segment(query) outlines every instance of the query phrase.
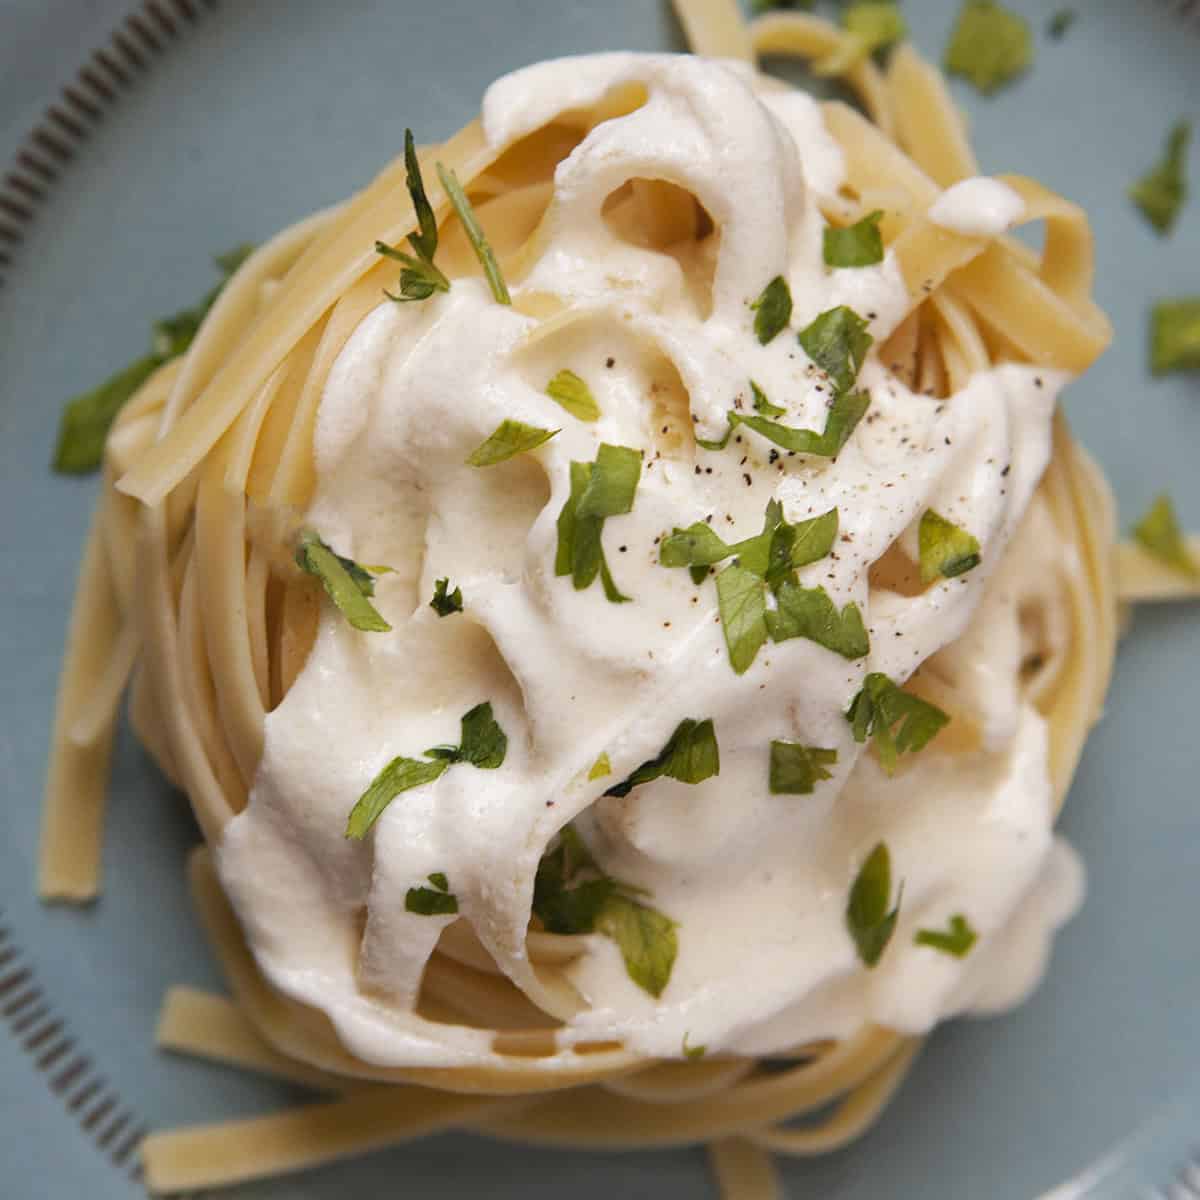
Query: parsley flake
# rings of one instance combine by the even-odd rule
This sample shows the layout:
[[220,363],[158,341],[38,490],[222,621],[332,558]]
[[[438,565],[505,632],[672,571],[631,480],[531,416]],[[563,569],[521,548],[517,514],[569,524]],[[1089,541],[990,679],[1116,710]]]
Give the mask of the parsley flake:
[[461,743],[457,746],[439,746],[425,751],[426,761],[402,757],[395,758],[380,771],[352,808],[347,821],[345,837],[356,840],[363,839],[389,804],[401,793],[434,781],[453,765],[466,763],[481,769],[498,769],[506,757],[507,737],[494,718],[491,703],[484,702],[469,710],[461,719]]
[[121,409],[159,367],[184,353],[189,348],[205,317],[227,283],[253,251],[254,246],[244,245],[217,256],[215,260],[222,279],[195,307],[183,310],[153,323],[150,352],[112,375],[97,387],[74,397],[65,404],[60,419],[52,465],[56,473],[86,474],[100,466],[107,436]]
[[1160,235],[1170,234],[1187,199],[1186,157],[1191,135],[1191,122],[1179,120],[1169,132],[1163,159],[1130,188],[1130,198]]
[[465,193],[453,170],[447,169],[439,162],[437,166],[438,175],[447,196],[455,210],[487,279],[494,298],[499,304],[510,305],[511,300],[498,263]]
[[921,517],[918,536],[921,582],[927,585],[939,577],[952,578],[963,574],[977,566],[981,560],[979,541],[972,535],[931,509],[927,509]]
[[854,224],[844,228],[830,226],[825,228],[823,236],[823,254],[826,265],[835,268],[860,268],[880,263],[884,257],[884,249],[879,224],[884,214],[882,210],[875,210]]
[[839,611],[823,587],[804,588],[792,580],[786,580],[776,592],[778,609],[766,613],[767,628],[773,641],[779,642],[799,637],[806,638],[850,660],[864,657],[869,651],[869,639],[857,603],[849,602]]
[[753,406],[755,411],[767,417],[777,417],[786,414],[786,408],[771,403],[764,392],[752,379],[750,385],[753,398]]
[[682,1054],[685,1059],[690,1061],[699,1060],[705,1056],[707,1049],[706,1045],[702,1044],[693,1046],[689,1045],[689,1034],[685,1032],[682,1042]]
[[547,430],[505,417],[488,438],[466,459],[466,464],[479,468],[493,466],[525,452],[535,449],[555,436],[560,430]]
[[614,603],[629,601],[616,587],[603,552],[602,533],[605,519],[631,511],[641,471],[642,452],[630,448],[605,444],[600,445],[595,463],[575,462],[570,463],[570,493],[557,520],[556,576],[571,575],[575,590],[585,590],[599,575],[607,599]]
[[366,632],[386,632],[392,628],[368,599],[374,595],[374,576],[383,572],[381,568],[369,569],[348,558],[336,554],[314,530],[305,530],[300,535],[295,553],[295,562],[303,570],[319,579],[329,597],[354,628]]
[[426,300],[436,291],[449,291],[450,281],[434,263],[439,237],[436,218],[427,197],[411,129],[405,129],[405,152],[406,184],[418,223],[418,230],[408,235],[408,241],[415,254],[410,254],[379,241],[375,243],[376,253],[402,263],[398,294],[385,291],[387,297],[397,303]]
[[446,617],[455,613],[463,613],[463,601],[461,588],[455,587],[453,591],[449,591],[449,577],[435,580],[435,591],[430,604],[439,617]]
[[1164,493],[1159,495],[1150,508],[1133,529],[1133,537],[1151,556],[1175,570],[1192,578],[1200,578],[1200,564],[1196,560],[1179,525],[1171,499]]
[[813,362],[828,375],[839,392],[849,391],[854,385],[866,355],[874,340],[867,330],[868,322],[844,304],[823,312],[798,334],[798,341]]
[[631,980],[657,998],[668,983],[678,950],[677,925],[672,919],[634,897],[638,890],[605,876],[575,830],[570,825],[561,829],[557,843],[542,856],[534,881],[533,911],[548,932],[571,935],[599,932],[616,942]]
[[1200,370],[1200,297],[1161,301],[1153,307],[1151,322],[1151,369],[1155,375],[1184,370]]
[[719,611],[730,663],[736,674],[742,674],[751,666],[759,650],[767,639],[765,586],[762,577],[736,564],[730,564],[717,575],[716,582]]
[[419,915],[428,916],[457,914],[459,910],[456,896],[450,892],[447,876],[441,871],[428,875],[428,880],[433,886],[411,888],[407,889],[405,905],[406,911]]
[[612,773],[611,763],[608,754],[604,751],[595,761],[589,771],[587,777],[590,782],[607,776]]
[[1047,33],[1053,40],[1061,40],[1076,21],[1078,15],[1077,11],[1072,8],[1063,8],[1053,13],[1047,24]]
[[581,421],[594,422],[601,416],[601,410],[586,382],[578,375],[567,369],[562,369],[546,385],[545,392],[569,413]]
[[944,55],[944,66],[947,72],[964,77],[984,94],[991,94],[1027,70],[1033,59],[1032,31],[1024,18],[992,0],[965,0]]
[[870,394],[865,391],[841,391],[836,396],[827,414],[824,431],[793,428],[763,417],[730,412],[729,417],[731,426],[743,425],[786,450],[832,458],[840,452],[870,405]]
[[894,772],[900,754],[918,752],[931,742],[950,719],[947,714],[925,700],[905,692],[887,676],[877,671],[866,675],[862,688],[855,697],[845,715],[852,727],[854,740],[861,744],[871,736],[885,772],[890,775]]
[[769,791],[773,794],[812,794],[817,782],[831,778],[831,772],[825,768],[836,764],[838,757],[836,749],[807,746],[800,743],[772,740],[770,746]]
[[843,75],[873,54],[886,48],[903,39],[907,32],[906,23],[894,0],[856,0],[845,8],[842,22],[847,34],[841,41],[837,49],[814,64],[813,71],[819,76],[836,76]]
[[891,893],[891,878],[890,855],[885,843],[879,842],[864,861],[852,885],[846,910],[846,923],[864,965],[871,969],[877,965],[895,930],[900,903],[900,896],[889,912],[888,906]]
[[754,328],[756,336],[760,344],[765,345],[771,342],[787,325],[791,317],[793,304],[789,286],[782,275],[773,278],[766,286],[758,298],[750,306],[755,313]]
[[622,782],[606,790],[605,796],[625,797],[637,786],[662,777],[669,777],[687,784],[698,784],[720,773],[719,749],[712,719],[698,720],[688,718],[680,722],[659,754],[642,764]]
[[944,931],[925,929],[921,929],[916,932],[914,939],[915,944],[928,947],[958,958],[963,958],[971,950],[977,939],[977,934],[963,914],[955,914],[950,917],[948,929]]

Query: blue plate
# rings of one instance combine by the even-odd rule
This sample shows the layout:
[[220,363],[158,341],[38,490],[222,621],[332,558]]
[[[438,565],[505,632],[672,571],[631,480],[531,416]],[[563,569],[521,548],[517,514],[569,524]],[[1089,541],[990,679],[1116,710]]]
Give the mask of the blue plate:
[[[680,33],[660,0],[439,0],[280,0],[209,7],[198,0],[153,0],[126,17],[119,1],[10,0],[0,11],[0,149],[18,158],[0,190],[0,613],[0,930],[0,1058],[0,1193],[15,1200],[73,1195],[124,1200],[142,1193],[131,1169],[139,1130],[271,1110],[298,1095],[239,1073],[155,1054],[150,1039],[162,992],[171,983],[219,986],[184,893],[182,861],[197,835],[183,807],[124,729],[115,759],[103,899],[89,910],[40,907],[33,895],[40,796],[63,632],[95,482],[55,478],[46,467],[61,401],[144,350],[150,319],[190,302],[211,284],[211,252],[255,239],[354,190],[399,149],[406,123],[434,139],[474,116],[483,88],[497,75],[539,58],[594,50],[680,48]],[[851,1150],[785,1170],[794,1194],[833,1197],[919,1196],[927,1200],[1034,1196],[1073,1174],[1162,1109],[1200,1111],[1193,1081],[1200,1068],[1200,964],[1195,921],[1200,820],[1195,774],[1200,686],[1200,609],[1169,606],[1141,612],[1123,647],[1108,713],[1088,746],[1063,822],[1090,867],[1090,899],[1057,943],[1048,979],[1027,1006],[1004,1018],[956,1023],[938,1032],[881,1124]],[[1157,158],[1169,123],[1200,108],[1200,26],[1195,4],[1089,0],[1063,41],[1044,34],[1057,1],[1015,0],[1037,29],[1037,64],[1025,78],[988,101],[959,86],[985,169],[1026,171],[1090,208],[1097,233],[1099,299],[1116,320],[1117,345],[1066,401],[1077,432],[1110,472],[1127,522],[1168,485],[1188,525],[1200,527],[1200,379],[1178,376],[1153,382],[1146,371],[1146,315],[1154,297],[1200,293],[1200,200],[1194,201],[1171,240],[1159,240],[1126,201],[1126,186]],[[620,1156],[540,1152],[450,1135],[348,1164],[234,1191],[239,1198],[425,1195],[512,1197],[700,1196],[711,1191],[700,1150]],[[958,0],[906,4],[918,44],[939,55]],[[52,86],[102,39],[104,48],[61,95]]]

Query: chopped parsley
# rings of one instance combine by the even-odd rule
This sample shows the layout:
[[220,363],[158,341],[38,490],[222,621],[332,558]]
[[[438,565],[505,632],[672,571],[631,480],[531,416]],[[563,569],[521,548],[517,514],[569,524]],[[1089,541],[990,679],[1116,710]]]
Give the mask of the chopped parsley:
[[1143,176],[1130,188],[1130,198],[1158,233],[1163,236],[1171,232],[1186,201],[1188,192],[1186,166],[1187,152],[1191,135],[1191,122],[1179,120],[1169,132],[1162,161]]
[[602,547],[603,524],[607,517],[631,512],[641,471],[642,451],[605,443],[600,446],[594,463],[572,462],[570,466],[570,494],[557,520],[556,576],[570,575],[576,590],[587,589],[599,575],[607,599],[615,604],[630,599],[621,594],[612,578]]
[[366,632],[387,632],[392,627],[381,615],[370,601],[374,594],[374,576],[383,573],[384,568],[368,568],[333,551],[314,530],[309,529],[300,533],[295,554],[295,562],[303,570],[319,579],[329,597],[354,628]]
[[915,944],[928,947],[958,958],[963,958],[973,947],[977,939],[977,934],[963,914],[955,914],[950,917],[948,928],[944,931],[927,929],[918,930],[914,938]]
[[751,666],[759,650],[767,639],[766,610],[766,591],[763,578],[735,563],[728,566],[717,575],[716,582],[719,612],[730,663],[735,673],[742,674]]
[[851,725],[856,743],[864,743],[868,737],[872,738],[885,772],[891,776],[901,754],[918,752],[930,743],[949,721],[948,715],[927,701],[903,691],[887,675],[873,671],[866,676],[862,687],[853,700],[845,715]]
[[767,417],[777,417],[786,414],[786,408],[771,403],[766,395],[756,382],[751,379],[750,384],[753,400],[753,406],[755,411]]
[[712,719],[697,720],[689,718],[680,722],[658,755],[642,764],[623,781],[606,790],[604,796],[625,797],[637,786],[662,777],[672,778],[687,784],[698,784],[719,774],[720,766],[718,744]]
[[52,465],[58,473],[81,474],[90,472],[101,465],[106,438],[120,410],[159,367],[182,354],[189,348],[205,317],[228,281],[253,251],[254,246],[244,245],[215,258],[222,279],[195,307],[179,311],[152,324],[151,351],[115,373],[97,387],[68,400],[61,414]]
[[813,362],[830,377],[838,392],[845,392],[853,387],[867,353],[873,343],[873,338],[867,331],[868,322],[845,305],[824,311],[798,334],[798,341]]
[[784,449],[795,452],[833,458],[839,453],[869,407],[870,395],[865,391],[839,391],[828,411],[825,428],[821,431],[793,428],[764,417],[730,412],[730,426],[743,425]]
[[535,449],[555,436],[560,430],[547,430],[508,418],[505,418],[481,445],[474,450],[466,460],[466,464],[480,468],[496,465],[522,453]]
[[682,1042],[682,1054],[685,1059],[690,1061],[702,1059],[705,1056],[707,1049],[706,1045],[701,1044],[693,1046],[689,1045],[689,1034],[685,1032]]
[[839,611],[823,587],[805,588],[789,578],[776,590],[777,608],[766,613],[767,629],[773,641],[779,642],[799,637],[806,638],[848,659],[863,658],[869,651],[869,640],[857,603],[849,602]]
[[1200,297],[1160,301],[1153,308],[1151,320],[1151,370],[1156,375],[1183,370],[1200,370]]
[[754,328],[756,336],[760,344],[765,345],[771,342],[787,325],[791,317],[793,305],[789,287],[783,276],[776,276],[766,286],[758,298],[750,306],[755,313]]
[[807,746],[800,743],[772,740],[770,747],[769,790],[773,794],[812,794],[817,782],[831,778],[831,772],[825,768],[836,764],[838,757],[836,749]]
[[496,769],[503,764],[507,749],[507,736],[495,720],[491,704],[486,701],[469,710],[461,719],[461,743],[456,746],[438,746],[425,751],[425,761],[403,757],[394,758],[377,775],[352,808],[348,818],[345,835],[349,839],[360,840],[365,837],[384,810],[401,793],[434,781],[455,764],[466,763],[481,769]]
[[590,782],[607,776],[612,773],[611,763],[608,754],[604,751],[595,761],[589,771],[587,777]]
[[384,292],[394,302],[422,301],[429,298],[436,291],[449,291],[450,281],[433,261],[438,246],[439,236],[435,215],[427,197],[411,129],[405,129],[405,148],[406,184],[418,223],[418,230],[407,237],[414,254],[410,254],[379,241],[375,243],[376,253],[402,263],[398,293]]
[[1063,8],[1053,13],[1047,24],[1047,33],[1054,40],[1061,40],[1076,21],[1078,14],[1074,8]]
[[443,873],[437,872],[428,876],[428,880],[432,887],[421,886],[407,889],[405,907],[406,911],[419,915],[428,916],[457,914],[459,910],[456,896],[449,891],[448,877]]
[[836,51],[814,63],[814,73],[821,76],[843,75],[871,55],[883,50],[901,40],[907,33],[906,23],[894,0],[855,0],[844,8],[842,22],[847,34]]
[[862,864],[852,885],[846,910],[846,924],[864,965],[871,969],[877,965],[895,930],[900,904],[900,896],[890,911],[891,881],[890,855],[886,843],[880,842],[873,849]]
[[984,94],[991,94],[1027,70],[1033,59],[1033,41],[1029,24],[1024,18],[992,0],[965,0],[943,57],[946,72],[964,77]]
[[672,919],[636,898],[640,891],[604,875],[576,831],[569,824],[560,831],[557,843],[542,856],[534,881],[533,911],[548,932],[569,935],[599,932],[616,942],[630,978],[652,996],[658,997],[667,985],[678,951],[677,925]]
[[511,299],[497,261],[467,197],[453,170],[447,169],[438,162],[437,171],[444,190],[456,212],[486,277],[495,300],[502,305],[511,305]]
[[1133,535],[1138,544],[1157,560],[1177,571],[1192,578],[1200,578],[1200,564],[1192,554],[1186,538],[1180,528],[1171,499],[1166,493],[1159,495],[1150,508],[1134,527]]
[[461,588],[455,587],[453,591],[449,590],[449,577],[435,580],[435,591],[430,604],[439,617],[445,617],[463,611],[463,601]]
[[875,210],[851,226],[843,228],[828,226],[823,232],[823,254],[826,265],[836,268],[859,268],[880,263],[885,255],[879,224],[884,214],[882,210]]
[[981,560],[979,541],[968,532],[931,509],[927,509],[921,517],[918,536],[921,580],[926,585],[940,577],[953,578],[963,574],[977,566]]
[[578,375],[567,369],[562,369],[546,384],[545,392],[569,413],[581,421],[594,422],[600,417],[601,411],[587,383]]

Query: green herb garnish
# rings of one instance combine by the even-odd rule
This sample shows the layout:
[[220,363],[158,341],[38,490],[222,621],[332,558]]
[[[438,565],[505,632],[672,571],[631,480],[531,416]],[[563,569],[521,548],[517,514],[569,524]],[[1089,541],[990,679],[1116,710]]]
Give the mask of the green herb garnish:
[[428,879],[433,886],[411,888],[407,889],[405,905],[406,911],[425,916],[457,914],[459,910],[456,896],[450,892],[447,876],[442,872],[429,874]]
[[454,172],[437,163],[437,170],[444,190],[456,212],[487,279],[495,300],[504,306],[512,303],[497,261],[465,193]]
[[992,0],[965,0],[944,56],[944,67],[948,73],[963,76],[984,94],[990,94],[1021,74],[1031,65],[1033,54],[1033,42],[1030,27],[1024,18]]
[[466,459],[466,464],[481,468],[496,465],[520,454],[534,449],[548,441],[560,431],[543,429],[505,417],[488,438]]
[[949,716],[937,707],[918,697],[905,692],[887,676],[877,671],[866,675],[862,688],[855,697],[846,713],[856,742],[863,743],[868,737],[872,738],[885,772],[890,776],[894,771],[900,754],[918,752],[932,741],[949,720]]
[[1192,554],[1186,538],[1179,525],[1171,499],[1164,493],[1159,495],[1150,508],[1133,529],[1133,537],[1152,557],[1175,570],[1192,578],[1200,578],[1200,565]]
[[427,299],[436,291],[449,291],[450,281],[433,262],[439,239],[435,215],[427,197],[411,129],[405,129],[406,184],[418,223],[418,230],[407,237],[414,254],[410,254],[379,241],[375,243],[376,253],[402,263],[398,294],[385,291],[386,296],[396,302],[420,301]]
[[689,1035],[685,1031],[682,1042],[682,1054],[685,1059],[691,1061],[698,1060],[704,1057],[707,1049],[706,1045],[701,1044],[690,1047],[688,1039]]
[[948,929],[944,931],[925,929],[918,930],[914,938],[915,944],[932,948],[958,958],[965,958],[977,940],[977,934],[963,914],[955,914],[950,918]]
[[1200,370],[1200,297],[1158,302],[1153,308],[1151,321],[1151,370],[1156,375],[1183,370]]
[[731,564],[718,574],[716,581],[719,611],[730,662],[736,674],[742,674],[751,666],[759,650],[767,639],[765,586],[762,578],[736,564]]
[[638,891],[603,874],[577,832],[568,825],[560,833],[557,844],[542,856],[534,881],[533,911],[548,932],[568,935],[598,932],[616,941],[631,979],[654,997],[660,995],[669,980],[678,949],[675,921],[635,898]]
[[253,251],[254,246],[245,245],[215,257],[222,281],[206,295],[198,305],[157,321],[152,326],[151,351],[115,373],[96,388],[75,397],[65,405],[60,420],[52,466],[56,472],[72,474],[88,473],[101,465],[106,438],[120,410],[158,368],[188,350],[205,317],[227,282]]
[[823,431],[793,428],[767,418],[733,412],[729,413],[731,426],[743,425],[784,449],[795,452],[833,458],[839,453],[869,407],[870,395],[865,391],[840,391],[835,397],[826,417],[826,424]]
[[659,754],[642,764],[622,782],[606,790],[605,796],[625,797],[637,786],[662,777],[669,777],[688,784],[698,784],[719,774],[719,749],[712,719],[698,720],[688,718],[680,722]]
[[594,422],[600,417],[601,411],[590,389],[584,380],[572,371],[564,369],[556,373],[546,386],[546,393],[569,413],[581,421]]
[[874,53],[885,49],[903,38],[908,30],[902,14],[893,0],[856,0],[843,10],[843,24],[848,36],[843,39],[838,49],[813,65],[813,72],[819,76],[836,76],[844,74]]
[[786,327],[791,316],[793,305],[789,287],[783,276],[776,276],[766,286],[758,298],[750,306],[755,313],[754,330],[759,343],[765,345],[769,343]]
[[629,599],[620,593],[612,579],[602,548],[602,532],[605,519],[631,511],[641,471],[642,452],[630,448],[605,444],[600,445],[595,463],[572,462],[570,466],[570,494],[557,520],[557,542],[555,573],[559,576],[570,575],[577,590],[587,589],[599,574],[606,596],[610,602],[624,602]]
[[1047,33],[1053,40],[1059,40],[1065,35],[1076,20],[1078,15],[1074,8],[1065,8],[1057,11],[1052,15],[1047,24]]
[[1187,198],[1186,158],[1191,135],[1191,122],[1179,121],[1173,127],[1168,136],[1163,159],[1129,189],[1130,198],[1158,233],[1164,235],[1170,233]]
[[900,896],[889,912],[891,889],[890,855],[886,843],[880,842],[873,849],[861,866],[852,886],[846,910],[846,924],[857,948],[860,959],[869,968],[876,966],[893,934],[898,917]]
[[884,214],[882,210],[875,210],[851,226],[843,228],[825,227],[823,238],[823,254],[826,265],[836,268],[859,268],[876,264],[883,260],[884,250],[879,224]]
[[294,560],[301,569],[319,579],[329,597],[354,628],[366,632],[387,632],[392,628],[369,601],[374,594],[374,576],[383,572],[381,568],[369,569],[348,558],[336,554],[314,530],[306,530],[300,534]]
[[836,749],[807,746],[799,743],[772,740],[770,746],[769,791],[773,794],[812,794],[817,782],[831,778],[831,772],[825,768],[836,764],[838,757]]
[[952,578],[961,575],[977,566],[981,562],[980,545],[975,537],[931,509],[927,509],[920,520],[918,537],[921,581],[927,585],[939,577]]
[[461,588],[455,587],[453,591],[449,590],[449,577],[435,580],[435,592],[430,604],[439,617],[445,617],[463,611],[463,601]]
[[753,399],[753,406],[755,411],[767,417],[777,417],[786,414],[786,408],[771,403],[759,385],[751,379],[750,383]]
[[823,587],[804,588],[792,580],[787,580],[776,591],[777,609],[766,613],[767,628],[772,640],[779,642],[799,637],[806,638],[848,659],[864,657],[869,651],[869,640],[857,603],[849,602],[839,611]]
[[590,782],[607,776],[612,773],[611,763],[608,755],[605,751],[595,761],[589,771],[587,777]]
[[852,388],[873,341],[872,337],[867,331],[868,322],[846,306],[839,306],[823,312],[798,334],[798,341],[813,362],[829,376],[838,392],[845,392]]
[[356,802],[349,815],[345,832],[347,838],[361,840],[395,797],[403,792],[433,781],[455,764],[467,763],[481,769],[496,769],[503,764],[507,748],[507,736],[494,718],[491,703],[484,702],[469,710],[461,719],[461,743],[456,746],[438,746],[425,751],[426,761],[402,757],[395,758],[383,768]]

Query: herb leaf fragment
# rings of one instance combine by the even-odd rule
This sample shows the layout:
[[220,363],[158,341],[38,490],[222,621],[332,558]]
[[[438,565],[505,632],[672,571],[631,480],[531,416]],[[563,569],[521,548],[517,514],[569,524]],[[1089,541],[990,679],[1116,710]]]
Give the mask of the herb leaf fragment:
[[951,578],[964,574],[981,562],[980,544],[974,536],[931,509],[926,509],[921,518],[918,533],[921,583],[928,584],[940,577]]
[[187,351],[207,314],[225,286],[254,249],[252,245],[241,245],[215,258],[222,280],[195,306],[154,322],[152,328],[150,352],[116,372],[95,388],[76,396],[65,404],[60,419],[52,465],[56,473],[85,474],[100,466],[108,433],[121,409],[159,367]]
[[1157,232],[1165,236],[1171,232],[1186,201],[1188,193],[1186,161],[1191,135],[1191,122],[1184,120],[1176,123],[1169,132],[1162,160],[1130,187],[1130,198]]
[[387,297],[398,303],[426,300],[436,291],[449,291],[450,281],[434,263],[439,237],[435,215],[427,197],[411,129],[405,129],[405,154],[406,184],[418,224],[418,230],[407,236],[413,255],[379,241],[375,243],[376,253],[402,263],[398,294],[384,290]]
[[601,411],[588,385],[579,375],[566,368],[557,372],[547,384],[545,390],[546,394],[573,416],[582,421],[594,422],[600,417]]
[[1161,301],[1153,307],[1151,321],[1151,371],[1156,375],[1185,370],[1200,370],[1200,296],[1189,298]]
[[355,840],[363,839],[389,804],[401,793],[434,781],[454,764],[467,763],[481,769],[496,769],[502,765],[507,751],[507,737],[495,719],[490,702],[483,702],[470,710],[460,719],[461,741],[458,746],[441,746],[425,751],[426,761],[400,756],[390,761],[375,777],[352,808],[347,821],[345,837]]
[[857,693],[845,715],[851,725],[855,741],[861,744],[871,736],[885,772],[891,776],[901,754],[918,752],[931,742],[949,721],[949,716],[937,707],[918,697],[903,691],[887,676],[879,672],[871,672],[865,678],[861,690]]
[[915,944],[928,947],[958,958],[964,958],[974,945],[978,935],[964,915],[955,914],[950,917],[948,928],[944,930],[921,929],[917,931],[914,937]]
[[766,286],[761,294],[750,306],[755,313],[754,324],[755,335],[760,344],[767,345],[787,326],[792,313],[793,303],[789,287],[783,276],[779,275],[774,277]]
[[355,629],[366,632],[387,632],[392,628],[369,600],[374,594],[374,575],[381,573],[379,569],[371,570],[350,559],[337,554],[314,530],[308,529],[300,533],[294,557],[296,564],[303,570],[319,579],[332,602]]
[[964,77],[985,95],[991,94],[1027,70],[1033,59],[1033,38],[1028,22],[1021,16],[993,0],[965,0],[943,57],[946,73]]
[[408,889],[406,893],[405,910],[418,915],[428,916],[457,914],[459,910],[457,898],[449,889],[449,881],[443,872],[434,872],[427,877],[432,887],[422,886]]
[[868,322],[847,306],[841,305],[821,313],[798,334],[798,341],[813,362],[830,377],[837,391],[847,391],[852,388],[874,339],[867,331]]
[[823,234],[823,254],[825,265],[836,268],[859,268],[881,263],[884,257],[884,249],[879,224],[884,214],[882,210],[875,210],[850,226],[842,228],[831,226],[826,227]]
[[493,466],[512,458],[519,454],[535,449],[555,436],[560,430],[549,430],[537,427],[506,417],[480,446],[476,448],[466,460],[466,464],[479,468]]
[[662,777],[669,777],[688,784],[698,784],[719,774],[720,766],[718,744],[712,719],[697,720],[688,718],[680,722],[658,755],[642,764],[623,781],[606,790],[604,796],[625,797],[637,786]]
[[900,896],[892,908],[888,909],[891,893],[891,873],[890,856],[886,843],[880,842],[872,850],[860,867],[851,888],[845,915],[847,927],[856,946],[861,961],[870,969],[877,965],[895,930],[900,904]]
[[839,610],[823,587],[804,588],[792,580],[786,580],[776,591],[778,608],[766,614],[768,631],[773,641],[779,642],[799,637],[807,638],[847,659],[862,658],[869,652],[869,639],[857,603],[849,602]]
[[837,749],[807,746],[800,743],[772,740],[770,746],[769,791],[773,794],[791,794],[804,795],[812,793],[817,782],[831,778],[831,772],[825,768],[836,764],[838,758]]
[[1136,541],[1148,554],[1169,567],[1191,578],[1200,578],[1200,564],[1192,553],[1187,540],[1179,525],[1171,498],[1164,493],[1159,495],[1151,506],[1134,527],[1133,534]]
[[440,618],[464,611],[462,592],[460,587],[454,587],[453,592],[449,590],[449,577],[435,580],[435,590],[430,605]]
[[533,911],[548,932],[569,935],[598,932],[612,939],[618,946],[630,978],[651,995],[658,997],[667,985],[678,950],[677,925],[671,918],[636,898],[637,890],[604,875],[574,828],[569,825],[560,830],[557,843],[542,856],[534,881]]
[[456,212],[484,273],[495,300],[502,305],[511,305],[511,299],[493,251],[466,195],[453,170],[438,162],[437,171],[444,190]]
[[1078,13],[1074,8],[1067,7],[1058,10],[1052,14],[1047,24],[1047,35],[1056,41],[1062,39],[1077,19]]

